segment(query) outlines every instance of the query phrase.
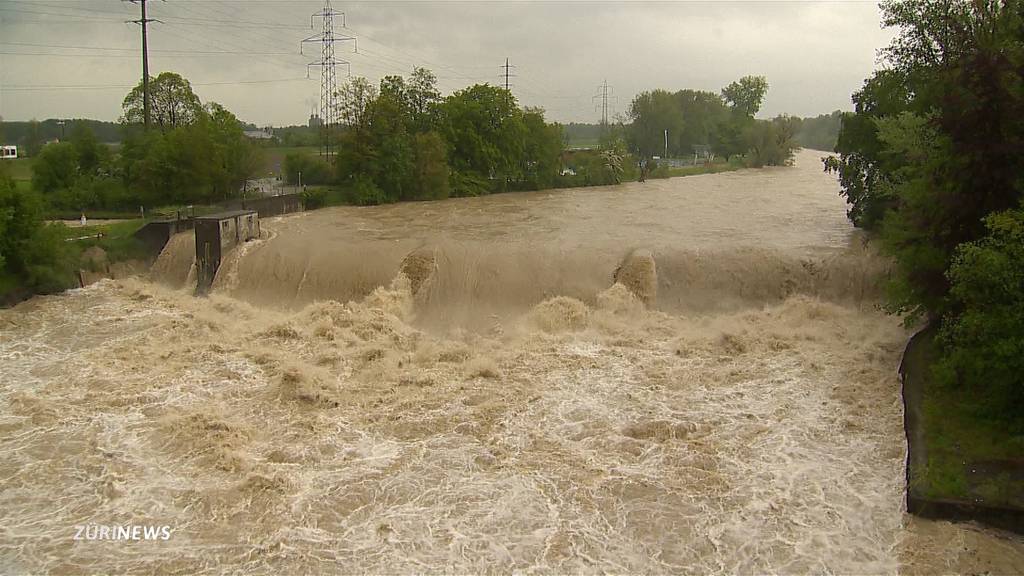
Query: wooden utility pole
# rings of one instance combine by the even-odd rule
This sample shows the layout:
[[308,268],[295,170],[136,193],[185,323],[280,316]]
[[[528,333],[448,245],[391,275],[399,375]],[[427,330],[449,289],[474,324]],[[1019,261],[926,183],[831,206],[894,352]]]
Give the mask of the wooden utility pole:
[[129,0],[130,2],[140,4],[141,8],[141,19],[131,21],[140,25],[142,33],[142,54],[143,76],[143,94],[144,124],[147,131],[151,127],[151,106],[150,101],[149,78],[148,51],[147,24],[155,20],[147,17],[147,0]]

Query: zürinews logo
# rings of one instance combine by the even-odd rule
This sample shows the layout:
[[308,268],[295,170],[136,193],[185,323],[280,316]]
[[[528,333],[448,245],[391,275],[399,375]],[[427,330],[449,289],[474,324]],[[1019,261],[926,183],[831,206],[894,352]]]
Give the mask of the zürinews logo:
[[128,524],[124,525],[108,525],[88,524],[75,526],[74,540],[97,541],[124,541],[169,540],[172,533],[170,526],[141,525]]

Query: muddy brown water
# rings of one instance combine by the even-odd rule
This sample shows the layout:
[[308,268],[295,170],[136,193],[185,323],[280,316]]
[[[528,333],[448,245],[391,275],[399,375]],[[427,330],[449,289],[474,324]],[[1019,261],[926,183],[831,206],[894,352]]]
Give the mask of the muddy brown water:
[[[806,151],[794,166],[615,186],[366,208],[336,208],[263,221],[267,235],[226,258],[209,299],[191,297],[193,246],[187,233],[173,239],[148,278],[107,281],[59,296],[39,297],[0,314],[0,573],[263,573],[548,572],[849,573],[1022,572],[1024,545],[1018,538],[973,526],[914,520],[902,511],[905,446],[896,367],[908,332],[875,308],[886,265],[849,226],[835,182],[821,171],[817,153]],[[157,541],[75,540],[76,525],[169,526],[171,538]]]

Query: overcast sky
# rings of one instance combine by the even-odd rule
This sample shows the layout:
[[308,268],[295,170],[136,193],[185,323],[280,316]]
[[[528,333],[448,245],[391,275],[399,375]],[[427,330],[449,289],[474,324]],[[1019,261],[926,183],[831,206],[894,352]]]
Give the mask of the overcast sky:
[[[336,33],[356,37],[356,42],[336,43],[337,57],[351,62],[351,74],[375,80],[386,74],[407,74],[415,64],[435,71],[443,94],[477,82],[503,83],[500,67],[507,57],[514,66],[513,91],[523,105],[541,106],[556,121],[596,122],[601,118],[592,98],[605,78],[615,93],[614,110],[623,113],[636,93],[653,88],[718,90],[744,74],[766,75],[770,88],[760,117],[785,113],[808,116],[851,107],[849,96],[876,67],[876,51],[887,44],[892,32],[881,28],[875,2],[344,2],[333,0],[334,9],[345,12],[346,29],[337,24]],[[305,65],[319,57],[319,45],[308,44],[300,55],[299,42],[320,30],[310,30],[310,15],[323,8],[323,0],[232,1],[228,0],[149,0],[149,16],[163,21],[150,24],[150,72],[175,71],[189,79],[202,101],[219,101],[243,120],[267,126],[305,123],[319,96],[319,70]],[[124,95],[141,78],[140,27],[124,21],[139,17],[139,5],[115,0],[0,0],[0,116],[8,120],[82,117],[116,121]],[[342,66],[337,75],[341,83],[349,72]]]

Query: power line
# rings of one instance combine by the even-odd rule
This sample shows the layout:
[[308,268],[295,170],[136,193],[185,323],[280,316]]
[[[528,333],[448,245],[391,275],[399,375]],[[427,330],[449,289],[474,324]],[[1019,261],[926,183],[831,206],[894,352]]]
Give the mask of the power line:
[[[84,85],[8,85],[0,87],[1,91],[45,91],[101,89],[132,89],[136,85],[122,84],[86,84]],[[293,78],[270,79],[203,82],[189,82],[193,86],[209,86],[232,85],[260,84],[305,81],[310,80],[305,77],[295,77]]]
[[504,87],[505,91],[510,93],[510,77],[515,76],[514,74],[510,74],[510,70],[516,66],[510,65],[508,57],[506,59],[505,64],[499,67],[504,69]]
[[342,25],[344,29],[344,13],[334,10],[331,6],[330,0],[325,0],[324,8],[320,11],[311,15],[311,29],[316,18],[320,18],[322,26],[322,32],[302,40],[300,47],[307,42],[319,42],[321,46],[321,59],[307,64],[307,73],[310,66],[320,67],[321,71],[321,154],[331,156],[332,130],[337,120],[337,90],[336,67],[338,63],[350,66],[350,62],[343,60],[338,60],[335,55],[334,42],[340,41],[356,40],[348,36],[336,36],[334,32],[334,16],[342,16]]
[[151,108],[150,101],[148,49],[147,31],[148,23],[153,22],[159,22],[158,20],[147,18],[147,0],[127,0],[130,2],[139,4],[141,11],[141,18],[131,21],[141,25],[142,43],[142,64],[143,68],[142,72],[144,115],[144,129],[149,130],[151,122]]

